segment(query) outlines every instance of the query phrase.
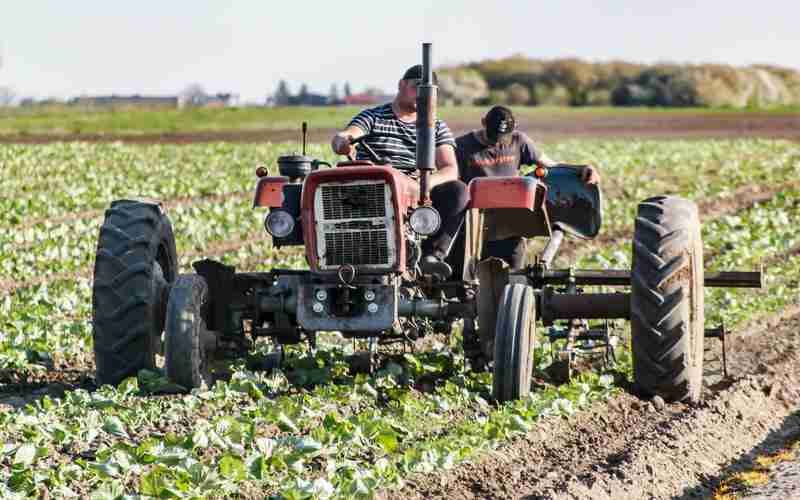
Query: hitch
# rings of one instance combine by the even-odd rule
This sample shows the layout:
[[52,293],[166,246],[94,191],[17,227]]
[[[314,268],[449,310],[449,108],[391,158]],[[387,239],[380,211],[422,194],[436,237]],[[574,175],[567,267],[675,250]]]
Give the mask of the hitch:
[[[603,270],[567,269],[549,270],[544,266],[540,264],[530,266],[519,270],[511,271],[509,275],[525,275],[534,288],[540,288],[546,285],[565,285],[573,281],[575,285],[631,286],[631,274],[629,270],[619,270],[609,269]],[[758,288],[763,288],[763,271],[724,271],[722,272],[706,272],[704,279],[704,287]]]

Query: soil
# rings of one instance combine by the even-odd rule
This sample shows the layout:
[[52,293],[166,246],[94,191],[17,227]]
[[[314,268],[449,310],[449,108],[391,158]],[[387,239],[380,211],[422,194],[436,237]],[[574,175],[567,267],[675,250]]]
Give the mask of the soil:
[[[711,114],[701,111],[695,114],[683,113],[659,113],[647,114],[613,113],[561,114],[532,117],[521,117],[517,126],[539,140],[556,140],[574,137],[657,138],[663,139],[765,137],[800,140],[800,114],[775,114],[751,112]],[[190,133],[138,134],[94,134],[0,135],[0,143],[42,143],[66,141],[108,142],[119,141],[135,144],[169,143],[180,144],[201,142],[275,142],[298,141],[297,130],[220,130]],[[462,120],[448,120],[449,127],[458,135],[478,127],[480,123]],[[327,143],[337,130],[331,129],[310,129],[309,141]]]
[[[543,420],[536,430],[507,444],[489,455],[437,475],[413,477],[402,491],[384,492],[383,499],[443,498],[464,499],[484,498],[569,499],[676,498],[701,498],[710,496],[723,477],[746,464],[756,455],[778,447],[800,431],[800,307],[795,307],[772,319],[759,318],[728,346],[728,361],[732,379],[714,382],[705,389],[703,402],[694,406],[677,403],[665,405],[660,400],[644,401],[629,393],[616,396],[606,404],[583,411],[568,419]],[[789,479],[797,469],[788,464],[773,486],[779,493],[774,498],[790,498],[793,485]]]

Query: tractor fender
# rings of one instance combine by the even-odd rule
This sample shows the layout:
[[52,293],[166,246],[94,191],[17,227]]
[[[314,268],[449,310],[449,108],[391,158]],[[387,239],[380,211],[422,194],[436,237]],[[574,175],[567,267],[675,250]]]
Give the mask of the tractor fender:
[[271,176],[269,177],[262,177],[258,179],[256,186],[253,206],[254,208],[263,207],[275,208],[282,207],[284,199],[283,191],[283,187],[289,183],[289,178],[284,176]]
[[518,237],[550,236],[551,232],[550,222],[545,204],[547,197],[547,186],[537,179],[530,177],[485,177],[473,179],[469,185],[471,203],[470,208],[481,210],[484,214],[485,237],[487,241]]
[[470,208],[484,209],[507,208],[521,208],[536,211],[541,209],[546,197],[547,187],[541,182],[531,177],[514,177],[483,177],[473,179],[469,185],[469,191],[471,202]]

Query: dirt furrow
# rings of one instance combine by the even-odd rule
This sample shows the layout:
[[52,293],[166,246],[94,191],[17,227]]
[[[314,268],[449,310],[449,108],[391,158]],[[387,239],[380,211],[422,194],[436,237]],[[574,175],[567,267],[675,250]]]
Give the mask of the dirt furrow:
[[[519,113],[518,128],[541,140],[555,140],[600,137],[641,139],[645,138],[680,139],[720,138],[725,139],[759,137],[800,140],[800,116],[796,113],[727,112],[722,114],[701,112],[695,114],[660,112],[650,114],[622,112],[615,110],[586,113],[579,111],[564,110],[566,112]],[[132,144],[155,144],[159,143],[178,144],[212,142],[231,142],[254,143],[295,141],[299,140],[297,129],[237,129],[184,132],[161,132],[121,131],[114,133],[30,133],[26,134],[12,133],[0,134],[0,143],[25,143],[32,144],[75,141],[88,142],[122,142]],[[480,125],[480,112],[454,113],[442,107],[442,115],[455,135],[465,133]],[[325,143],[338,131],[332,128],[314,128],[309,131],[309,141]]]
[[678,496],[707,495],[715,486],[719,470],[779,432],[800,426],[800,419],[796,414],[800,399],[800,307],[792,307],[770,322],[762,321],[757,330],[755,324],[729,347],[729,366],[734,379],[707,389],[705,400],[698,405],[669,404],[662,408],[626,393],[614,398],[604,405],[581,412],[571,419],[544,420],[535,431],[515,440],[488,456],[436,476],[413,478],[401,492],[386,492],[383,498],[592,498],[672,498]]

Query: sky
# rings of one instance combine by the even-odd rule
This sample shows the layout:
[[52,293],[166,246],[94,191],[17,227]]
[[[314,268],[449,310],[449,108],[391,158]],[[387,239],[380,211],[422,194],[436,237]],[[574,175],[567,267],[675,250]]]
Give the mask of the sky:
[[135,2],[3,0],[14,7],[0,10],[0,86],[11,86],[19,96],[64,98],[79,95],[131,94],[176,95],[192,83],[200,83],[207,92],[234,92],[244,101],[263,101],[284,78],[295,93],[303,82],[313,91],[327,94],[332,85],[350,81],[354,92],[370,85],[391,93],[406,68],[421,61],[421,42],[433,42],[434,64],[447,65],[519,54],[540,58],[578,57],[591,61],[625,60],[633,62],[713,62],[740,65],[770,63],[800,69],[800,0],[763,0],[759,2],[736,0],[671,0],[654,2],[645,0],[473,1],[314,1],[270,0],[266,1],[140,0]]

